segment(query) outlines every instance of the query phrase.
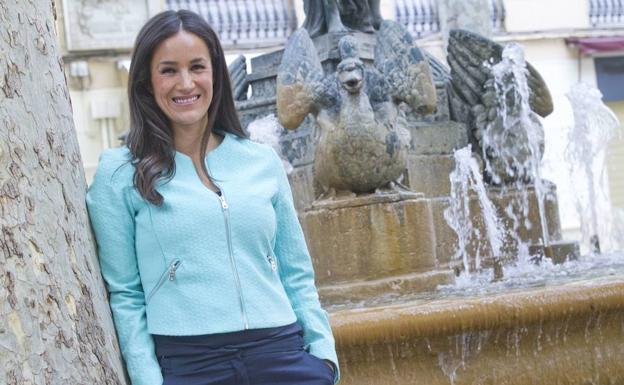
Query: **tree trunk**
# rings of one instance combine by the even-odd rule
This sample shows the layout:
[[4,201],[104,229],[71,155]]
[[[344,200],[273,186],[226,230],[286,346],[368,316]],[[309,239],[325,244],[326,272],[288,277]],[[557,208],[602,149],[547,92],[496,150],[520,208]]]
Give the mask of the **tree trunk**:
[[121,360],[105,291],[96,257],[95,242],[90,229],[85,203],[86,184],[73,123],[68,91],[56,42],[52,0],[0,0],[0,287],[0,384],[127,384]]

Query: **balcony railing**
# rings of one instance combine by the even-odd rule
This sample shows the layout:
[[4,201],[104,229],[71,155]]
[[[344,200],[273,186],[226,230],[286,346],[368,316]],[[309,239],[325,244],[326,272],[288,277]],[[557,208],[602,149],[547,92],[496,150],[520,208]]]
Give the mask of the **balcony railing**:
[[[283,44],[298,25],[293,2],[301,0],[165,0],[166,8],[172,10],[187,9],[195,12],[203,16],[219,34],[222,44],[227,48],[258,48]],[[440,31],[438,4],[439,0],[394,0],[395,20],[404,25],[415,38],[420,38]],[[492,29],[495,33],[504,31],[505,10],[502,0],[490,0],[490,5]],[[624,0],[592,0],[591,3],[624,3]]]
[[505,28],[505,19],[506,13],[504,5],[503,0],[490,0],[490,9],[491,13],[492,29],[494,33],[500,32],[504,32]]
[[395,20],[399,23],[405,26],[415,39],[440,31],[437,0],[396,0],[395,5]]
[[[405,26],[416,39],[434,33],[439,32],[440,26],[438,8],[438,0],[395,0],[395,20]],[[490,0],[490,6],[492,29],[495,33],[504,31],[505,11],[503,0]]]
[[219,35],[222,45],[226,48],[234,47],[239,48],[257,48],[277,45],[284,43],[297,26],[297,20],[292,0],[166,0],[166,8],[170,10],[188,9],[202,15]]
[[624,0],[589,0],[589,14],[591,26],[595,28],[610,27],[624,27]]

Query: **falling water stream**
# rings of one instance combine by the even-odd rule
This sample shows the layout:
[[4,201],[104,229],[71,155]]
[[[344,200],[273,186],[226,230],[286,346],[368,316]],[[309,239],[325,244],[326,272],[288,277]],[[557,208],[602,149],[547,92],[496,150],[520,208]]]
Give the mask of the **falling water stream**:
[[602,95],[598,89],[583,83],[573,86],[567,96],[572,106],[574,117],[574,124],[569,131],[568,140],[565,156],[569,164],[571,179],[575,181],[575,194],[576,206],[581,225],[583,243],[588,246],[590,252],[596,253],[607,250],[612,249],[616,242],[615,236],[614,219],[612,215],[613,209],[610,203],[608,181],[606,173],[606,161],[609,142],[619,134],[621,129],[620,123],[615,115],[602,101]]
[[[624,273],[624,252],[613,247],[603,250],[608,251],[600,255],[592,254],[583,255],[577,260],[555,265],[550,259],[544,259],[538,264],[533,262],[527,252],[528,244],[523,244],[516,233],[515,237],[519,249],[516,261],[503,267],[503,280],[496,282],[493,278],[494,271],[475,269],[470,272],[468,261],[475,258],[477,268],[481,257],[478,250],[476,255],[469,255],[468,246],[474,237],[480,236],[474,225],[475,213],[470,213],[468,202],[475,191],[482,209],[480,214],[488,230],[487,236],[495,259],[499,256],[503,230],[485,191],[475,159],[471,155],[468,147],[455,151],[456,168],[451,174],[451,204],[444,214],[448,224],[457,233],[458,245],[455,258],[462,260],[465,271],[471,273],[458,276],[454,284],[439,286],[437,291],[448,296],[479,295],[535,286],[543,286],[561,281],[617,276]],[[531,114],[525,64],[521,47],[516,44],[510,44],[504,49],[502,62],[491,67],[494,77],[497,94],[501,100],[499,114],[501,123],[484,134],[484,140],[489,156],[495,156],[506,161],[506,170],[509,174],[528,172],[530,180],[535,187],[542,225],[543,245],[547,246],[549,241],[544,208],[545,190],[540,171],[541,148],[543,136],[539,122]],[[620,126],[616,116],[602,103],[600,91],[582,84],[574,87],[568,95],[574,110],[575,124],[570,133],[566,157],[577,180],[580,172],[586,193],[577,194],[579,214],[583,223],[583,232],[587,240],[594,234],[602,234],[609,245],[615,245],[613,238],[617,237],[615,225],[610,227],[608,232],[603,228],[611,223],[611,207],[608,200],[605,170],[605,161],[607,144],[616,134]],[[516,189],[524,193],[506,209],[514,224],[512,231],[517,230],[528,210],[528,195],[526,191],[526,180],[519,178],[515,182],[503,187],[502,191]],[[507,147],[509,136],[527,139],[527,153],[517,153]],[[504,177],[497,175],[485,156],[487,169],[499,183]],[[519,216],[513,209],[512,204],[521,204]],[[605,224],[600,230],[598,222]]]
[[[493,85],[497,101],[496,105],[497,117],[487,127],[482,137],[483,158],[485,162],[485,167],[493,183],[500,185],[501,194],[516,192],[505,210],[513,225],[510,235],[517,245],[518,253],[518,260],[529,263],[530,259],[528,243],[520,238],[518,231],[521,225],[529,228],[533,225],[528,220],[529,205],[528,182],[533,184],[537,198],[543,246],[549,246],[549,239],[544,204],[545,193],[540,171],[540,164],[544,137],[541,124],[530,108],[526,65],[522,48],[516,44],[509,44],[504,48],[501,61],[497,64],[489,66],[493,77]],[[479,271],[481,263],[480,247],[472,248],[477,254],[470,257],[468,245],[481,237],[474,221],[478,219],[482,220],[487,231],[486,238],[490,246],[489,251],[496,266],[500,256],[505,231],[493,205],[488,197],[478,164],[468,147],[456,151],[454,155],[456,169],[450,174],[451,188],[450,207],[444,212],[445,220],[458,236],[458,245],[455,259],[462,259],[465,273],[471,271],[469,261],[475,259],[475,271]],[[470,212],[470,201],[472,193],[476,193],[481,209],[480,213]]]
[[[517,231],[521,223],[528,227],[533,226],[526,220],[529,207],[526,182],[533,183],[538,204],[542,238],[542,245],[549,246],[549,238],[544,206],[545,190],[540,170],[540,166],[544,136],[539,118],[532,112],[529,102],[529,88],[527,78],[528,71],[522,47],[514,42],[505,46],[502,53],[502,60],[491,67],[498,103],[498,115],[499,119],[490,124],[483,136],[484,148],[488,152],[484,155],[486,169],[492,174],[494,182],[503,182],[506,175],[498,175],[496,169],[491,166],[490,162],[492,158],[504,164],[505,174],[516,177],[511,184],[502,183],[502,192],[504,193],[513,189],[522,192],[520,201],[510,203],[520,205],[521,217],[526,218],[523,224],[511,206],[506,209],[514,221],[514,230]],[[526,249],[520,239],[516,237],[520,252]]]
[[500,256],[503,240],[503,228],[494,206],[489,198],[483,181],[481,169],[472,154],[471,145],[467,146],[454,152],[455,168],[450,175],[451,187],[449,207],[444,211],[445,220],[458,236],[458,247],[454,257],[463,261],[464,272],[476,271],[480,270],[481,264],[480,253],[481,247],[476,246],[475,266],[472,270],[470,264],[471,259],[469,247],[470,242],[479,242],[482,234],[472,221],[476,214],[471,209],[470,201],[473,195],[476,194],[486,231],[486,240],[493,258],[497,260]]

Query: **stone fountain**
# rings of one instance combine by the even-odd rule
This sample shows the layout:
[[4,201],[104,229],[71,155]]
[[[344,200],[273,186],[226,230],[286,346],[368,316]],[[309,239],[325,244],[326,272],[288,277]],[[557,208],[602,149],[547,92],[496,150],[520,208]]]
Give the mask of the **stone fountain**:
[[[577,242],[562,242],[555,186],[535,173],[543,147],[539,117],[553,111],[549,90],[535,69],[522,61],[512,72],[498,71],[496,65],[510,59],[500,45],[467,31],[455,30],[449,35],[449,68],[418,48],[409,33],[397,23],[371,18],[349,19],[349,15],[333,14],[331,25],[312,39],[304,28],[294,33],[284,49],[252,59],[252,73],[248,73],[241,59],[230,68],[244,127],[268,115],[277,116],[282,127],[277,148],[293,168],[289,176],[297,207],[313,261],[321,300],[329,310],[342,368],[342,384],[624,384],[624,279],[596,268],[594,276],[548,283],[539,280],[530,287],[509,286],[503,277],[524,253],[530,257],[532,267],[539,263],[563,277],[560,267],[579,257]],[[502,234],[499,247],[474,237],[464,245],[469,261],[456,261],[458,236],[444,215],[457,199],[450,176],[458,166],[455,151],[472,145],[473,165],[483,176],[485,192],[466,195],[464,208],[477,234],[489,235],[483,207],[493,207]],[[483,281],[493,290],[462,289],[458,276],[468,270],[487,271],[494,266],[497,282]],[[526,81],[518,83],[519,70],[526,68]],[[306,25],[323,25],[323,20],[307,20]],[[245,91],[250,84],[252,92],[248,100]],[[529,91],[523,98],[522,83]],[[336,16],[348,20],[342,26]]]

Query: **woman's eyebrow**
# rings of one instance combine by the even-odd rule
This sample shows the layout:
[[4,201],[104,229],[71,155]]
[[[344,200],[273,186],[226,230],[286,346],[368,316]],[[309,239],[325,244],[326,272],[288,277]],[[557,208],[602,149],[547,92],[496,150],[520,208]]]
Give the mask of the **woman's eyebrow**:
[[175,61],[165,60],[167,61],[162,61],[157,64],[157,66],[164,65],[175,65],[178,63]]
[[[176,65],[179,63],[176,61],[170,60],[166,60],[158,63],[157,66],[164,65]],[[201,62],[206,62],[207,60],[206,58],[198,57],[200,58],[195,58],[190,61],[191,64],[193,64]]]

